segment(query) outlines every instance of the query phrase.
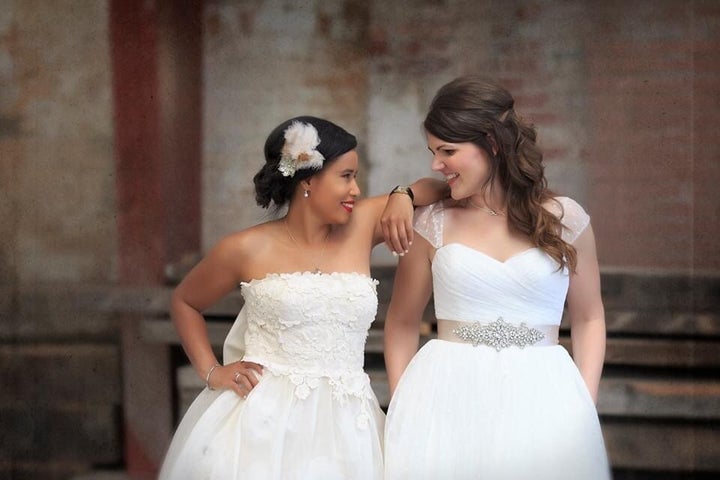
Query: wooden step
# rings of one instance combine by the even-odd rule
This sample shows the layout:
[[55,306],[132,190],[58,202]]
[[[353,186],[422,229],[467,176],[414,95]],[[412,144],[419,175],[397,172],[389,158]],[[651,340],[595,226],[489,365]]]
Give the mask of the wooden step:
[[[609,458],[613,468],[681,472],[720,472],[720,429],[718,424],[667,422],[650,423],[640,420],[611,419],[602,419],[602,427]],[[676,478],[691,479],[697,477],[690,475]],[[696,478],[712,478],[704,475]]]
[[[604,376],[601,381],[598,405],[598,413],[602,416],[611,416],[617,418],[646,418],[671,419],[693,421],[697,420],[720,421],[720,380],[710,379],[693,379],[679,380],[673,377],[645,378],[623,375]],[[189,364],[178,369],[177,380],[182,414],[204,387],[204,381],[200,379]],[[366,370],[381,407],[387,408],[390,398],[385,369],[375,368]]]
[[74,476],[69,480],[135,480],[139,480],[136,476],[131,477],[130,475],[125,472],[121,471],[114,471],[102,470],[100,471],[95,471],[82,474]]
[[[653,338],[632,338],[608,337],[605,363],[609,365],[627,365],[682,368],[720,368],[720,340]],[[140,322],[140,333],[146,342],[174,345],[180,345],[180,340],[170,320],[166,318],[146,318]],[[207,325],[210,342],[215,347],[221,347],[232,325],[231,321],[208,321]],[[365,350],[369,354],[383,354],[383,330],[378,328],[372,328],[369,332]],[[570,339],[564,331],[559,342],[570,350]],[[432,333],[421,338],[421,344],[434,337]]]

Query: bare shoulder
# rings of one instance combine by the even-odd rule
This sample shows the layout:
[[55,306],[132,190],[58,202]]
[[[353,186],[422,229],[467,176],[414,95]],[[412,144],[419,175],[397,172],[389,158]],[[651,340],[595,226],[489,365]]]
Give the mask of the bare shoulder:
[[236,264],[236,262],[247,264],[252,257],[260,254],[272,244],[268,240],[274,236],[277,229],[277,221],[273,221],[253,226],[248,228],[228,235],[220,239],[210,252],[209,255],[214,257],[221,261],[231,264]]

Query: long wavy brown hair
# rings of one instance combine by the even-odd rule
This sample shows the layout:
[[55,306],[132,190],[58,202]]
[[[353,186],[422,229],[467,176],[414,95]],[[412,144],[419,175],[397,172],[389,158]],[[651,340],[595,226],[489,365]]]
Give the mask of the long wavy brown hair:
[[478,76],[466,76],[458,78],[443,86],[434,97],[424,123],[424,128],[435,137],[448,142],[457,143],[471,142],[485,151],[491,162],[491,173],[483,188],[483,193],[492,186],[494,179],[498,178],[501,186],[506,192],[507,216],[511,226],[529,237],[535,246],[539,247],[558,263],[561,269],[566,266],[571,271],[575,271],[577,256],[575,248],[563,240],[561,236],[563,226],[559,218],[542,206],[549,201],[555,201],[562,211],[562,206],[554,199],[554,195],[547,187],[547,181],[544,175],[543,155],[536,143],[537,134],[534,126],[524,123],[514,110],[514,99],[507,90]]

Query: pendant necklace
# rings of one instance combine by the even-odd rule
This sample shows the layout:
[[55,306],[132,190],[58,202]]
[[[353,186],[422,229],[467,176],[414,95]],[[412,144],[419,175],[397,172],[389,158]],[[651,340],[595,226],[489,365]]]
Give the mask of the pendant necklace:
[[[322,247],[320,251],[319,255],[314,263],[314,270],[311,272],[315,274],[323,273],[320,267],[329,235],[331,231],[331,227],[327,232],[322,242]],[[296,241],[291,232],[288,225],[287,218],[285,218],[284,221],[287,233],[289,237],[295,245],[298,250],[302,250],[298,242]]]
[[467,200],[471,206],[472,206],[483,211],[488,214],[492,216],[503,216],[504,212],[497,210],[497,211],[488,207],[475,204],[470,198],[467,198]]

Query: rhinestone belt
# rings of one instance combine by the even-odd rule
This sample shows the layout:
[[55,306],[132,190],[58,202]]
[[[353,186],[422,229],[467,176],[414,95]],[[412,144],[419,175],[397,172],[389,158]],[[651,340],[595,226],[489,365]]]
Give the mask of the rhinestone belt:
[[438,338],[442,340],[457,342],[469,343],[475,346],[483,345],[493,348],[499,351],[512,346],[523,348],[530,346],[546,346],[557,345],[559,328],[555,325],[536,325],[529,327],[525,323],[515,324],[507,322],[500,316],[497,320],[489,323],[455,321],[451,320],[438,320]]

